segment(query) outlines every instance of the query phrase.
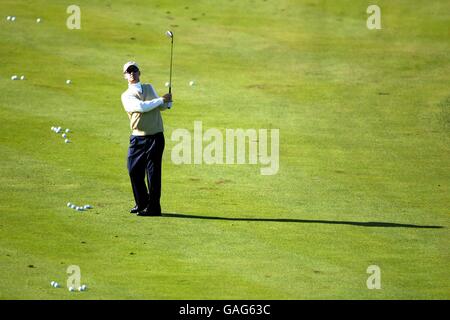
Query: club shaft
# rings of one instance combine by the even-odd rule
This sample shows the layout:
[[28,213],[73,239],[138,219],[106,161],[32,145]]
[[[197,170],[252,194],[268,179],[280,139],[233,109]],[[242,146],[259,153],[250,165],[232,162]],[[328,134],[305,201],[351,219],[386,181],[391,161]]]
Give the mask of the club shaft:
[[171,50],[170,67],[169,84],[169,93],[171,93],[172,76],[172,70],[173,54],[173,36],[171,39]]

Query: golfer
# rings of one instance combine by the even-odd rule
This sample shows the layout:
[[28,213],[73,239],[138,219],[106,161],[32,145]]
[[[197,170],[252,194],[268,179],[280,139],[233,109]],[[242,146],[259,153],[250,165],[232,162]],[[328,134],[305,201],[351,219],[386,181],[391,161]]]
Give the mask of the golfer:
[[[163,133],[163,124],[160,112],[171,107],[172,102],[172,98],[171,94],[166,94],[160,98],[151,84],[140,84],[140,71],[138,65],[133,61],[129,61],[123,67],[124,78],[128,80],[128,89],[122,94],[121,98],[123,106],[128,115],[132,132],[128,152],[127,165],[135,201],[135,205],[130,212],[135,213],[139,216],[161,216],[161,210],[160,201],[161,193],[161,177],[162,157],[165,145],[165,141]],[[145,176],[147,173],[147,186],[145,183]]]

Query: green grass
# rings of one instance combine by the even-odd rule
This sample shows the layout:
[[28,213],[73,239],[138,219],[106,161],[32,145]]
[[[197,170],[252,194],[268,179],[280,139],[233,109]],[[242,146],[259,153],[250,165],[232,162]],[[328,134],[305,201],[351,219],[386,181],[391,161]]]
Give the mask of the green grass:
[[[450,299],[449,249],[450,157],[450,55],[448,1],[376,1],[382,12],[382,30],[370,31],[366,27],[368,1],[142,1],[77,1],[81,9],[81,30],[67,30],[67,1],[1,1],[0,5],[0,269],[0,299]],[[163,168],[163,218],[139,218],[126,213],[134,205],[126,165],[129,124],[119,98],[127,85],[121,76],[122,65],[130,59],[140,62],[143,82],[152,82],[160,94],[165,92],[164,82],[168,81],[169,42],[163,33],[168,29],[174,30],[174,109],[163,113],[166,141]],[[192,131],[196,120],[202,121],[204,128],[280,129],[280,171],[274,176],[260,176],[260,165],[176,165],[171,162],[171,133],[179,127]],[[50,287],[52,279],[66,285],[68,265],[80,265],[82,281],[90,288],[82,294]],[[367,267],[374,264],[381,268],[382,290],[367,290]],[[64,144],[62,138],[49,130],[54,125],[71,128],[71,144]],[[95,206],[90,212],[78,213],[65,207],[68,201]],[[27,81],[10,81],[12,74],[27,76]],[[17,16],[15,23],[5,21],[8,14]]]

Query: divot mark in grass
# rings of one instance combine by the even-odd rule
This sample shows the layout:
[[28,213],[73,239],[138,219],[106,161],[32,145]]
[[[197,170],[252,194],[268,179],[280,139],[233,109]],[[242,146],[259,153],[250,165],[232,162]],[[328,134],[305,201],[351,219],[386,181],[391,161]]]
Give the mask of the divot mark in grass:
[[231,180],[225,179],[220,179],[216,181],[215,180],[215,184],[222,184],[232,182]]

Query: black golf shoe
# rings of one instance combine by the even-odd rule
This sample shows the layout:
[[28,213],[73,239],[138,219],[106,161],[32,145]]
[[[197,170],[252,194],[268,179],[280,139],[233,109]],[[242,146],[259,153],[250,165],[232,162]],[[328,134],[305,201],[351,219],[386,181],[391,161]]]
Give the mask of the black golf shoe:
[[161,211],[159,210],[152,210],[149,208],[147,208],[141,211],[137,212],[137,216],[162,216]]
[[138,207],[137,205],[133,207],[130,211],[130,213],[135,214],[139,212],[140,211],[141,211]]

